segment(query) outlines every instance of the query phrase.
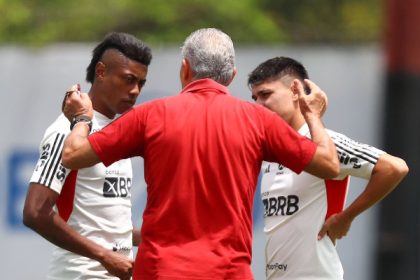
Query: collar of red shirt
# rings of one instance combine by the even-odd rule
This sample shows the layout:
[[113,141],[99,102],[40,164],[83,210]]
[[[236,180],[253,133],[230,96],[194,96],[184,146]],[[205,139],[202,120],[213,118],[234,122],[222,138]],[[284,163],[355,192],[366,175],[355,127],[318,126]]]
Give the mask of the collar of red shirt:
[[181,94],[183,93],[190,92],[190,93],[206,91],[215,91],[221,94],[224,94],[229,95],[229,91],[228,88],[218,83],[211,79],[200,79],[192,82],[187,85],[181,92]]

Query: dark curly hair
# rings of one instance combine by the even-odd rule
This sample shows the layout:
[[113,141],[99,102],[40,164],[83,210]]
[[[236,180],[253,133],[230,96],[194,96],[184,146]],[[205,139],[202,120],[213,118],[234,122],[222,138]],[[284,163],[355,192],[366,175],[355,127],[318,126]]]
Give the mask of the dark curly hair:
[[95,69],[96,65],[100,60],[104,52],[109,49],[116,49],[129,59],[136,61],[147,66],[150,64],[152,57],[151,49],[140,40],[133,36],[129,34],[118,32],[113,32],[106,35],[101,43],[98,44],[93,51],[92,59],[89,65],[86,70],[86,81],[92,83],[95,78]]

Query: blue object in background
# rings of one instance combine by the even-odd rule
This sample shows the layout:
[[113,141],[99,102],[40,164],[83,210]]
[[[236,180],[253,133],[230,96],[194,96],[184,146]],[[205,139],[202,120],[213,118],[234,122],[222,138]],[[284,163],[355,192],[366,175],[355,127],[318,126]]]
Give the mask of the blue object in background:
[[6,219],[8,227],[15,230],[18,229],[22,230],[27,228],[22,225],[22,212],[30,177],[39,155],[37,151],[33,151],[16,150],[10,154],[7,160],[7,185],[8,193]]

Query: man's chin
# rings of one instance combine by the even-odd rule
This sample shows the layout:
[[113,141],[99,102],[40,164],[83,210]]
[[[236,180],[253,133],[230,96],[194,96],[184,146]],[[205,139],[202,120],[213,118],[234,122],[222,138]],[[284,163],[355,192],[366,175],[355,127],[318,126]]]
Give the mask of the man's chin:
[[119,114],[122,114],[127,111],[131,109],[135,106],[135,104],[129,103],[125,103],[124,105],[120,107]]

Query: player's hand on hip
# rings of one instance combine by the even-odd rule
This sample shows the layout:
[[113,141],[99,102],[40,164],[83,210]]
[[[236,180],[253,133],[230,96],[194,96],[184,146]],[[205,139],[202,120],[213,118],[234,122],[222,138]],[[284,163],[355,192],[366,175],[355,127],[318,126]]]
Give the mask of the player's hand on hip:
[[93,110],[92,103],[87,93],[80,92],[80,88],[79,85],[73,85],[66,93],[63,102],[62,106],[62,110],[65,116],[71,121],[76,116],[84,115],[92,119],[93,115]]
[[102,265],[106,268],[109,273],[123,280],[127,280],[131,279],[133,267],[133,260],[129,259],[128,257],[112,251],[107,251],[103,257],[101,261]]
[[335,244],[336,240],[342,238],[347,235],[351,225],[351,221],[348,221],[345,219],[339,214],[333,214],[326,220],[318,235],[318,240],[322,239],[326,234],[327,234],[334,244]]
[[308,94],[305,93],[303,85],[298,79],[293,80],[292,89],[293,92],[298,95],[299,100],[299,104],[301,112],[305,118],[313,116],[318,118],[322,117],[326,110],[328,102],[328,99],[324,91],[321,90],[316,84],[311,81],[307,79],[304,80],[305,85],[310,89],[310,93]]

